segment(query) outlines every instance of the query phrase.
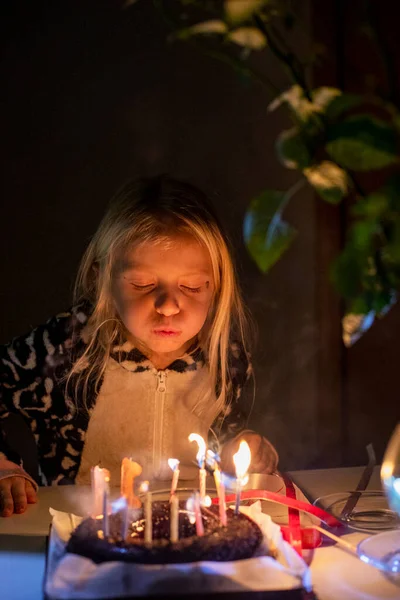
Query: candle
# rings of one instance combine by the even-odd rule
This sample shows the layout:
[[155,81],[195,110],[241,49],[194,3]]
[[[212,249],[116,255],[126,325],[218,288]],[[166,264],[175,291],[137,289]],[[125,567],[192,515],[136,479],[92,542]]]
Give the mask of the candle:
[[104,538],[107,538],[109,535],[109,528],[108,509],[109,491],[108,486],[108,484],[105,490],[104,488],[103,497],[103,530]]
[[139,508],[141,505],[140,500],[135,496],[134,491],[134,479],[142,473],[142,467],[136,462],[129,458],[125,457],[122,461],[121,468],[121,496],[124,496],[127,500],[128,506],[131,508]]
[[206,452],[206,445],[204,439],[199,435],[195,433],[191,433],[188,437],[190,442],[196,442],[198,445],[198,451],[196,455],[196,459],[198,463],[200,471],[199,472],[199,481],[200,499],[203,504],[205,496],[206,490],[206,472],[205,468]]
[[200,495],[197,491],[195,494],[194,501],[194,509],[196,524],[196,532],[197,536],[203,536],[204,534],[204,529],[201,511],[201,500]]
[[236,493],[235,514],[238,514],[239,512],[241,489],[245,482],[246,474],[251,462],[251,452],[247,442],[242,440],[240,443],[238,452],[233,455],[233,461],[235,466],[236,474]]
[[180,462],[178,459],[170,458],[168,460],[168,464],[171,469],[172,469],[173,473],[173,474],[170,493],[170,499],[173,499],[172,498],[175,493],[177,488],[180,471],[179,468]]
[[125,540],[128,534],[129,518],[129,509],[127,499],[124,495],[119,498],[111,503],[111,510],[112,514],[119,513],[121,514],[121,532],[120,534],[122,539]]
[[207,465],[213,470],[213,474],[218,497],[219,501],[219,512],[220,522],[222,526],[226,526],[227,524],[226,506],[225,497],[225,486],[223,482],[222,483],[221,472],[219,466],[220,459],[218,454],[209,449],[207,450],[206,459]]
[[104,493],[107,488],[108,492],[108,484],[110,480],[110,472],[106,469],[96,466],[91,468],[91,481],[92,503],[92,515],[94,518],[104,513]]
[[143,481],[140,487],[140,492],[145,493],[144,504],[145,533],[144,538],[146,544],[152,544],[152,494],[149,490],[149,481]]
[[222,481],[221,476],[221,472],[218,467],[216,467],[213,474],[219,501],[219,512],[220,522],[222,526],[227,526],[227,519],[225,497],[225,487]]
[[177,542],[179,538],[179,500],[177,494],[172,494],[170,501],[170,539],[171,543]]

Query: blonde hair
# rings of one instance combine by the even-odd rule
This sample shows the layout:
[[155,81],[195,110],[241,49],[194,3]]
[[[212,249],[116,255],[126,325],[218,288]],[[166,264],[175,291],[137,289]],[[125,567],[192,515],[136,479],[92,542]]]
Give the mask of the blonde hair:
[[73,365],[67,383],[73,378],[75,382],[75,396],[80,388],[86,407],[89,380],[94,378],[95,388],[98,392],[113,347],[124,342],[124,327],[115,309],[112,297],[112,282],[118,255],[129,248],[147,241],[163,240],[176,233],[190,234],[208,250],[211,259],[214,281],[214,295],[206,322],[198,336],[209,370],[212,384],[217,394],[216,412],[220,413],[231,400],[231,381],[228,362],[230,342],[235,339],[243,345],[245,353],[250,322],[239,289],[227,240],[204,194],[194,186],[163,176],[151,179],[143,179],[126,185],[116,194],[82,258],[76,282],[74,295],[76,304],[87,300],[94,308],[85,328],[86,348],[82,355]]

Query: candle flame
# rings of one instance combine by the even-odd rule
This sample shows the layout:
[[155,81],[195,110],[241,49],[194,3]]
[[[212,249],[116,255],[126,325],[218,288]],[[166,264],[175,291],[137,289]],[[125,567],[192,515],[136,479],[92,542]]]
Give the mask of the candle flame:
[[123,510],[128,506],[127,498],[123,496],[116,500],[111,503],[111,509],[113,514]]
[[149,490],[149,481],[144,481],[140,484],[139,491],[141,493],[147,493]]
[[179,468],[180,462],[178,459],[173,458],[169,458],[168,460],[168,464],[172,471],[174,471]]
[[206,507],[210,507],[212,505],[212,501],[210,496],[208,495],[206,496],[205,496],[202,504]]
[[188,440],[191,442],[195,441],[198,445],[199,449],[196,455],[196,459],[198,463],[200,468],[203,468],[206,456],[206,444],[204,440],[200,435],[195,433],[191,433],[188,437]]
[[190,497],[189,497],[186,503],[186,509],[188,513],[189,522],[193,525],[196,521],[194,509],[194,505],[195,501],[193,497],[194,496]]
[[245,477],[251,462],[251,452],[248,444],[243,439],[240,443],[238,452],[233,455],[233,461],[235,466],[236,472],[236,477],[241,480]]

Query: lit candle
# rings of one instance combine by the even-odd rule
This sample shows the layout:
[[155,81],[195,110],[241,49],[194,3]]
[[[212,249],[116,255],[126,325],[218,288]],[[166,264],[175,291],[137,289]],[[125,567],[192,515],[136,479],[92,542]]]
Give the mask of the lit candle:
[[205,467],[206,453],[206,445],[204,439],[199,435],[195,433],[191,433],[188,437],[189,441],[191,442],[195,441],[198,445],[198,451],[196,455],[196,459],[198,463],[199,467],[199,479],[200,499],[203,504],[206,492],[206,471]]
[[225,497],[225,487],[222,481],[221,476],[221,472],[217,466],[214,470],[213,474],[219,501],[219,512],[220,522],[222,526],[227,526],[227,519]]
[[168,460],[168,464],[171,469],[172,469],[173,473],[172,481],[171,485],[170,498],[171,500],[175,493],[177,488],[180,471],[179,468],[180,462],[178,459],[170,458]]
[[108,484],[110,480],[110,473],[107,469],[96,466],[91,468],[91,481],[92,503],[92,516],[96,517],[103,514],[104,494],[105,490],[109,491],[108,490]]
[[121,496],[124,496],[127,500],[128,506],[131,508],[139,508],[141,505],[140,500],[135,496],[134,491],[134,479],[142,473],[142,467],[136,462],[129,458],[125,457],[122,461],[121,466]]
[[208,448],[206,458],[207,463],[213,471],[213,474],[218,497],[219,501],[219,510],[220,522],[222,526],[226,526],[227,524],[226,506],[225,497],[225,486],[222,480],[221,476],[221,472],[219,468],[219,463],[220,459],[217,453],[214,452]]
[[236,474],[236,493],[235,514],[239,513],[240,500],[241,490],[246,481],[246,474],[251,462],[251,452],[247,442],[242,440],[240,443],[238,452],[233,455],[233,461],[235,466]]
[[109,477],[106,482],[107,484],[105,490],[104,488],[103,497],[103,530],[104,538],[107,538],[109,535],[109,521],[108,517],[109,503],[109,489],[108,487]]
[[140,492],[145,494],[144,503],[145,532],[144,539],[146,544],[152,544],[152,494],[149,490],[149,481],[143,481],[140,487]]
[[204,534],[204,529],[201,511],[201,500],[200,495],[197,491],[195,494],[194,501],[194,509],[196,524],[196,532],[197,536],[203,536]]
[[177,542],[179,538],[179,501],[178,497],[174,492],[170,499],[170,539],[171,543]]

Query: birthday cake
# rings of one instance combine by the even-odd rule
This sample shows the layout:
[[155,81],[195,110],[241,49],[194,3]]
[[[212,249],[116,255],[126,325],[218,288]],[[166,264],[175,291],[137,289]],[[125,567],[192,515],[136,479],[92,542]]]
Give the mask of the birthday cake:
[[152,543],[146,543],[144,534],[146,523],[142,509],[136,509],[131,515],[127,529],[127,535],[123,537],[121,533],[124,528],[122,513],[118,512],[109,516],[109,527],[108,536],[104,535],[101,519],[91,518],[84,519],[71,535],[67,547],[67,552],[88,558],[97,564],[109,561],[118,561],[149,564],[187,563],[201,561],[229,561],[245,559],[255,556],[263,543],[263,535],[257,524],[243,513],[236,514],[232,509],[227,509],[227,526],[221,526],[217,507],[201,507],[201,513],[204,529],[204,535],[198,536],[184,503],[180,503],[178,527],[179,539],[175,542],[170,542],[170,505],[168,501],[154,501],[152,507]]

